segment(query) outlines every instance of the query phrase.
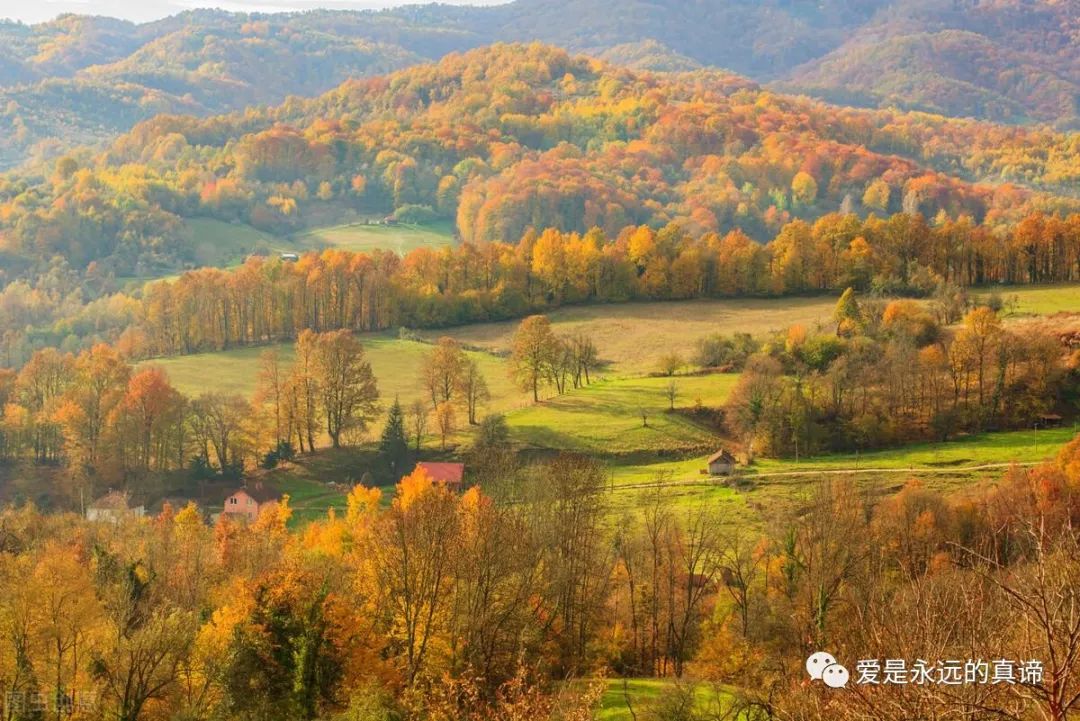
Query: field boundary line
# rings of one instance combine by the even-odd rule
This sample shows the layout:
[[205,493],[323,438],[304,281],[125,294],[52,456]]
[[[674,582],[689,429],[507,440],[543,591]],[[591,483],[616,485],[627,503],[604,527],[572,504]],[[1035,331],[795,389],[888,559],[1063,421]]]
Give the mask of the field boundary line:
[[1039,465],[1045,461],[1028,461],[1026,462],[1007,462],[955,467],[924,467],[846,468],[774,472],[759,474],[749,474],[740,476],[714,477],[707,480],[693,479],[613,485],[611,490],[641,490],[659,487],[698,486],[723,486],[722,478],[744,478],[749,480],[805,476],[836,475],[856,475],[862,473],[870,473],[955,474],[987,470],[998,470],[1014,466],[1023,467],[1031,467]]

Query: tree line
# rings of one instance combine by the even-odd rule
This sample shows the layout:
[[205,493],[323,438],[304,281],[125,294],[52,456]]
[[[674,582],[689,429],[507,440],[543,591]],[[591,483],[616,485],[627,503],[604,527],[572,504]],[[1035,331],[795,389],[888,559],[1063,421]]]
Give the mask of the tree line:
[[517,243],[463,244],[454,248],[417,249],[402,257],[389,252],[353,253],[335,250],[304,254],[298,262],[253,257],[234,271],[206,268],[186,273],[175,280],[151,283],[136,296],[117,294],[80,308],[56,297],[58,319],[34,310],[50,303],[43,293],[22,286],[25,296],[8,286],[9,329],[2,338],[0,359],[10,364],[24,363],[32,346],[23,329],[35,319],[51,323],[36,341],[73,349],[98,340],[114,342],[126,356],[143,357],[189,353],[293,339],[304,329],[369,331],[400,327],[428,328],[516,318],[573,303],[714,297],[771,296],[840,291],[848,287],[873,293],[950,296],[974,284],[1055,282],[1080,280],[1080,216],[1030,216],[1005,235],[964,219],[940,218],[929,224],[919,215],[898,214],[886,219],[829,214],[811,225],[798,219],[786,225],[773,240],[763,246],[741,233],[693,235],[678,225],[628,227],[611,239],[597,228],[583,235],[550,230],[528,233]]

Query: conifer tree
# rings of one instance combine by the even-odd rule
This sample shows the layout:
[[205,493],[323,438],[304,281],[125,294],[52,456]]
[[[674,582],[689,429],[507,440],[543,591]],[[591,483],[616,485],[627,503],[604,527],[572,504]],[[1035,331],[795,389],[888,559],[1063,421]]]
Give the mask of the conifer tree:
[[387,462],[392,472],[397,476],[403,472],[408,457],[408,441],[405,429],[404,415],[399,401],[396,397],[388,412],[387,421],[382,433],[379,446],[380,453]]

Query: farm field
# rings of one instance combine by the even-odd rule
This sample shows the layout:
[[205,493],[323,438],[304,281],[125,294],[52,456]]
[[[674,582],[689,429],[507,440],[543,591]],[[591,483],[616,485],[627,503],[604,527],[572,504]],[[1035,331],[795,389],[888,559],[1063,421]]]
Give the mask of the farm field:
[[[656,363],[662,355],[674,351],[686,357],[691,355],[698,339],[710,333],[732,334],[740,332],[762,335],[800,324],[810,329],[830,326],[836,299],[832,295],[796,298],[709,299],[661,302],[637,302],[560,308],[547,313],[557,333],[583,332],[594,338],[603,360],[609,363],[608,372],[615,375],[645,374],[656,370]],[[995,289],[1006,299],[1016,296],[1016,315],[1045,315],[1066,311],[1080,312],[1080,283],[1049,286],[1002,286]],[[426,339],[448,334],[466,345],[498,351],[507,351],[518,321],[505,321],[422,333]],[[983,289],[975,294],[981,297],[989,293]]]
[[[699,338],[711,333],[731,334],[742,332],[760,335],[801,323],[811,330],[818,324],[829,324],[836,301],[834,296],[818,296],[810,298],[740,299],[640,302],[570,307],[553,310],[547,314],[557,333],[584,332],[595,340],[602,360],[609,363],[608,374],[625,376],[655,371],[657,362],[662,355],[674,351],[686,357],[691,355]],[[424,332],[426,338],[449,335],[468,345],[495,351],[507,351],[518,320],[472,325],[454,329]]]
[[369,252],[377,249],[394,251],[400,255],[419,247],[443,247],[453,243],[453,225],[448,221],[423,226],[400,223],[396,225],[369,225],[362,222],[355,222],[306,230],[293,236],[292,241],[299,249],[310,250],[331,247],[354,252]]
[[[274,346],[248,347],[226,351],[156,359],[146,363],[161,367],[167,372],[173,384],[183,393],[195,396],[205,392],[238,393],[250,399],[255,392],[260,354],[271,348],[277,350],[284,365],[293,362],[293,344],[279,344]],[[378,334],[368,334],[360,336],[377,380],[384,408],[397,396],[405,406],[424,395],[419,380],[422,357],[432,347],[426,344]],[[525,395],[512,384],[505,360],[488,353],[470,351],[469,355],[478,361],[492,395],[491,410],[506,411],[524,404]]]
[[1009,310],[1009,315],[1049,315],[1062,312],[1080,313],[1080,284],[1054,284],[1052,285],[1018,286],[1001,286],[975,289],[974,294],[981,299],[996,291],[1005,302],[1016,300],[1016,307]]

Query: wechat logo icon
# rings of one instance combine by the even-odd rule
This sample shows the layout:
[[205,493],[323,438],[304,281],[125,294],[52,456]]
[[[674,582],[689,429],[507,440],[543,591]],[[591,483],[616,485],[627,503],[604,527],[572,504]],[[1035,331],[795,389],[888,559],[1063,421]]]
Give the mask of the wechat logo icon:
[[836,689],[845,687],[850,679],[849,671],[842,665],[837,662],[834,656],[825,652],[817,652],[810,655],[806,661],[805,667],[808,674],[812,680],[820,680],[828,687]]

